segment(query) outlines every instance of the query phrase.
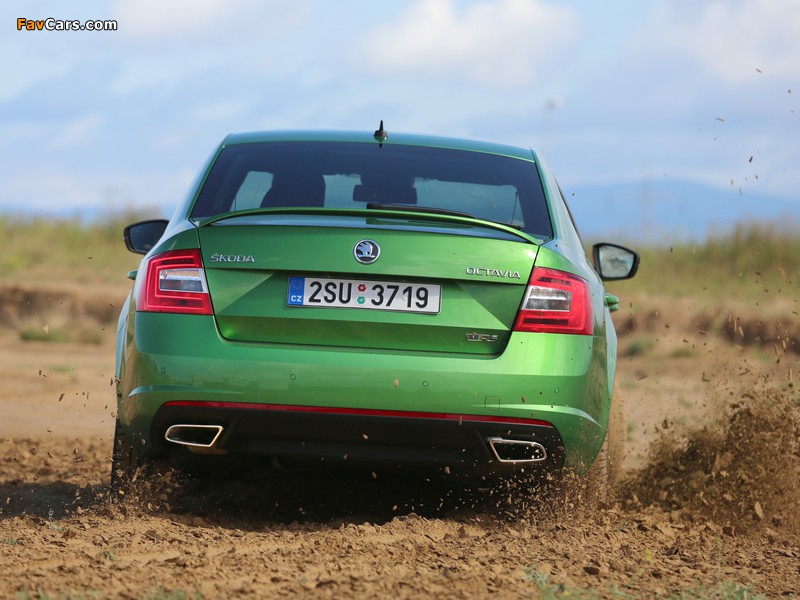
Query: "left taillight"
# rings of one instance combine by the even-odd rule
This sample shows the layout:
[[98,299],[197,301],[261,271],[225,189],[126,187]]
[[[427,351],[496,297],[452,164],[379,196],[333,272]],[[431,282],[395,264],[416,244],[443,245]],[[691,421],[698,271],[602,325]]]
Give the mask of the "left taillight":
[[156,255],[149,259],[147,264],[144,285],[143,302],[137,309],[146,312],[160,312],[211,315],[213,311],[211,301],[206,282],[200,251],[195,249],[171,251]]
[[514,325],[514,331],[592,335],[594,325],[591,295],[588,282],[582,278],[573,274],[554,269],[535,267],[531,275],[525,295]]

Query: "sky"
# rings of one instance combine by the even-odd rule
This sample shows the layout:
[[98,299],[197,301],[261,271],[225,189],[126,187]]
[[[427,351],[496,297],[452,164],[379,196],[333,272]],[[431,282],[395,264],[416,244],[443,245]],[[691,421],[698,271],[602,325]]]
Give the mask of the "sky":
[[[6,0],[0,10],[0,212],[21,211],[48,216],[159,207],[169,215],[208,156],[228,132],[279,129],[375,129],[382,118],[388,130],[465,137],[536,148],[549,159],[565,191],[582,190],[575,202],[590,201],[591,190],[620,185],[657,189],[660,183],[696,185],[758,206],[776,199],[800,217],[800,0],[606,0],[418,0],[387,2],[360,0],[120,0],[80,2]],[[117,31],[18,31],[18,19],[117,20]]]

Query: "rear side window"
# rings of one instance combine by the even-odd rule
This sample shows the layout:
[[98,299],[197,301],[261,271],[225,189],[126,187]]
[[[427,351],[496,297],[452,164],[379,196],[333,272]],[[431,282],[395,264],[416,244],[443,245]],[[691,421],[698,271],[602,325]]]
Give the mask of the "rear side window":
[[384,144],[325,142],[266,142],[242,144],[225,147],[215,162],[191,213],[191,218],[202,218],[229,212],[257,208],[288,207],[320,207],[362,209],[371,204],[403,205],[451,210],[469,214],[477,218],[507,224],[543,238],[553,237],[549,212],[535,162],[484,153],[428,147]]

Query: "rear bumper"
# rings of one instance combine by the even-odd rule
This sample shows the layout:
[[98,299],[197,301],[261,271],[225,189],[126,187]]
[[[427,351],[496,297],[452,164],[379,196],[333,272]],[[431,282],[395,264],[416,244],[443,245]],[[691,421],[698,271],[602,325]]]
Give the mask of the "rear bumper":
[[[144,455],[165,450],[163,431],[173,421],[196,413],[204,419],[224,418],[229,433],[219,437],[220,448],[236,454],[274,455],[356,461],[417,462],[453,467],[462,464],[466,467],[492,459],[485,442],[486,437],[508,432],[510,420],[521,420],[509,431],[526,439],[546,434],[532,421],[549,423],[554,438],[547,451],[564,466],[581,470],[593,462],[605,435],[609,405],[604,338],[515,332],[502,355],[493,357],[428,353],[367,351],[270,344],[235,343],[221,339],[211,317],[138,313],[128,324],[128,338],[119,371],[119,417],[129,436]],[[339,408],[339,414],[324,411],[270,410],[268,406]],[[436,415],[464,415],[468,419],[438,419]]]
[[[546,423],[533,420],[508,420],[501,417],[332,408],[239,403],[173,402],[160,406],[151,425],[151,436],[157,451],[169,451],[189,464],[200,461],[189,459],[187,452],[198,455],[212,454],[216,462],[222,454],[237,463],[270,463],[283,468],[329,470],[353,469],[401,473],[438,471],[455,476],[474,476],[532,468],[537,472],[558,469],[563,465],[563,446],[555,428]],[[164,432],[176,425],[215,425],[223,428],[216,441],[207,448],[170,443],[164,439]],[[486,441],[491,438],[535,442],[544,449],[542,460],[520,463],[504,462],[504,456],[497,456]]]

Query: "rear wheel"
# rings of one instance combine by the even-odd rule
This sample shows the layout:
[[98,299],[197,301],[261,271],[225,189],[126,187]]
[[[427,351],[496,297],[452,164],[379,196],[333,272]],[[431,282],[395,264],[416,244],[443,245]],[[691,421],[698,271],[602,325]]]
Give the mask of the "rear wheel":
[[587,494],[603,502],[608,500],[613,486],[620,479],[623,459],[626,434],[626,426],[624,414],[624,406],[622,398],[615,386],[609,418],[607,433],[600,451],[587,477]]
[[117,417],[116,421],[112,460],[112,467],[110,484],[113,493],[124,489],[132,480],[137,470],[141,466],[141,462],[136,454],[132,445],[128,440],[118,418]]
[[607,498],[610,485],[609,476],[608,443],[608,432],[602,446],[585,480],[585,490],[586,498],[605,502]]
[[609,424],[607,437],[608,443],[608,480],[611,485],[615,484],[621,479],[622,469],[625,453],[625,446],[627,435],[627,426],[624,407],[624,397],[619,392],[619,390],[615,385],[609,420]]

